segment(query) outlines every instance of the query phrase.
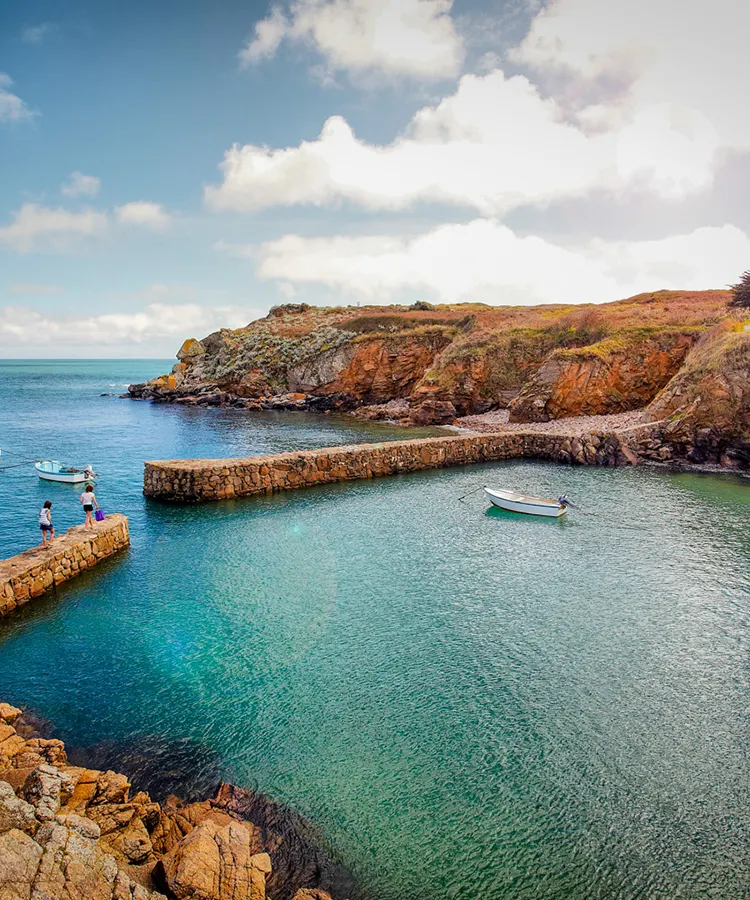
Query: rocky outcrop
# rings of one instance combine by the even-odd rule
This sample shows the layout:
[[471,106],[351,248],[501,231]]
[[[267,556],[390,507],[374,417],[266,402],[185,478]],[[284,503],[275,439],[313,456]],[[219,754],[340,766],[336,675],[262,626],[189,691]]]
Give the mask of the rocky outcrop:
[[513,421],[538,421],[565,416],[619,412],[644,407],[675,373],[698,334],[728,315],[728,292],[709,292],[658,292],[596,307],[491,307],[476,303],[447,306],[316,308],[303,304],[279,306],[266,317],[238,330],[223,329],[200,340],[190,339],[183,344],[171,373],[129,388],[129,395],[137,399],[248,409],[356,410],[368,406],[365,416],[379,417],[380,408],[401,400],[409,409],[398,418],[406,424],[444,424],[451,421],[451,406],[458,417],[512,406]]
[[331,381],[317,385],[314,392],[341,394],[351,396],[353,405],[359,402],[370,404],[384,403],[394,399],[408,397],[438,354],[450,341],[442,332],[414,335],[406,335],[389,338],[369,338],[350,345],[351,358]]
[[711,462],[734,468],[750,468],[750,333],[741,325],[726,324],[716,328],[706,335],[691,353],[685,364],[648,408],[649,418],[667,420],[663,439],[674,455],[698,463]]
[[412,396],[412,403],[416,405],[428,399],[452,402],[460,416],[482,413],[491,409],[506,408],[558,344],[559,337],[548,329],[512,329],[500,332],[479,330],[457,338],[436,360],[416,388]]
[[271,871],[270,856],[264,852],[259,852],[253,833],[242,823],[230,820],[222,826],[208,818],[191,830],[162,860],[162,868],[169,888],[179,900],[266,900],[266,877]]
[[[214,800],[183,805],[176,797],[161,806],[141,791],[130,796],[131,786],[126,776],[71,765],[61,741],[29,737],[19,709],[0,702],[0,899],[5,900],[168,900],[249,900],[332,899],[320,886],[325,867],[318,852],[307,851],[314,865],[289,865],[284,833],[250,823],[237,812],[241,798],[255,796],[223,784]],[[285,879],[273,881],[273,857],[278,860]],[[297,846],[291,855],[294,859],[305,858]]]
[[678,371],[699,335],[696,331],[666,330],[662,332],[607,339],[589,347],[553,352],[510,404],[510,421],[515,423],[534,422],[584,415],[608,415],[645,407]]

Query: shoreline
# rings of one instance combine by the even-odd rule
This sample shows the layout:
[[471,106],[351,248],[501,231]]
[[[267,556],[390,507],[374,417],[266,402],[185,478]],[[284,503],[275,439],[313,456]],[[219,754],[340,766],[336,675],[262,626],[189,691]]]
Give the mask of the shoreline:
[[[320,829],[293,809],[258,791],[245,789],[217,779],[217,787],[199,799],[183,801],[173,794],[154,799],[130,778],[111,769],[96,768],[90,754],[66,746],[55,736],[55,724],[0,700],[0,854],[11,863],[21,857],[29,860],[17,884],[18,869],[11,864],[15,888],[41,889],[46,879],[56,886],[63,882],[70,896],[94,897],[98,900],[162,900],[203,896],[212,884],[233,885],[239,895],[264,900],[340,900],[355,888],[353,879],[326,849]],[[220,888],[215,900],[229,900],[236,895]],[[0,870],[0,895],[6,882]],[[117,765],[111,753],[106,761]]]
[[[565,417],[542,422],[509,423],[509,409],[502,408],[472,415],[457,417],[451,422],[433,423],[429,425],[406,418],[373,417],[357,413],[370,407],[343,408],[336,405],[336,397],[314,397],[315,403],[309,406],[307,395],[278,395],[276,403],[201,403],[191,396],[186,403],[180,396],[139,396],[130,393],[121,395],[121,399],[147,401],[158,405],[165,404],[196,405],[202,408],[216,408],[254,412],[268,412],[281,411],[328,415],[336,414],[348,419],[403,428],[409,430],[427,427],[438,428],[452,436],[468,436],[531,433],[553,436],[562,435],[572,439],[603,431],[617,432],[658,423],[646,415],[643,408],[621,413]],[[682,441],[673,441],[668,438],[668,422],[664,420],[665,430],[663,445],[668,452],[660,462],[672,462],[688,471],[700,471],[730,474],[750,473],[750,462],[727,460],[733,445],[728,441],[722,450],[712,446],[722,442],[715,435],[711,436],[712,445],[704,450],[697,446],[698,456],[715,455],[715,461],[688,459],[693,449]],[[640,463],[657,462],[645,457]],[[325,405],[324,400],[330,401],[334,405]],[[406,436],[401,440],[408,441],[410,437]]]

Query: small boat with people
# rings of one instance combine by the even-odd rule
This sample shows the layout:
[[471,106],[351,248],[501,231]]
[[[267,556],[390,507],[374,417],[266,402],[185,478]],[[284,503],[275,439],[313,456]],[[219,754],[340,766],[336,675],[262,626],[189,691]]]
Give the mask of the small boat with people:
[[557,500],[536,497],[507,490],[497,490],[485,487],[485,492],[493,505],[509,511],[539,516],[558,517],[565,514],[570,503],[565,495],[560,496]]
[[35,463],[35,468],[40,478],[47,481],[76,484],[90,481],[97,477],[91,466],[87,465],[80,469],[70,466],[66,466],[57,460],[44,460]]

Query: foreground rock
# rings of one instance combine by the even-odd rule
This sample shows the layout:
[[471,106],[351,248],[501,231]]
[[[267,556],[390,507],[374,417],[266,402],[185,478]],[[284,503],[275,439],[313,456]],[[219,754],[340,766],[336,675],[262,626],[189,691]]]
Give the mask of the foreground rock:
[[[5,900],[206,900],[308,900],[330,900],[330,895],[320,888],[321,865],[308,850],[297,851],[291,864],[285,851],[283,834],[243,819],[237,809],[252,807],[254,795],[223,784],[214,800],[183,805],[176,797],[161,806],[141,791],[130,797],[131,785],[124,775],[71,766],[61,741],[22,736],[21,711],[3,702],[0,706],[0,899]],[[273,881],[273,858],[277,858],[285,879]]]

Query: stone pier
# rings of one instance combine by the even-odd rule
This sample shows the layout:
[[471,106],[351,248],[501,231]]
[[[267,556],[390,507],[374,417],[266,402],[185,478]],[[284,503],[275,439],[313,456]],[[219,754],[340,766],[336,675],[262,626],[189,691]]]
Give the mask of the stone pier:
[[203,502],[292,489],[311,485],[384,476],[426,469],[516,458],[530,458],[591,465],[629,465],[654,452],[660,441],[661,423],[653,423],[613,432],[597,432],[573,436],[532,431],[510,431],[337,447],[246,458],[155,461],[145,463],[144,494],[150,497],[182,502]]
[[129,530],[127,518],[121,514],[111,514],[91,528],[83,526],[73,527],[46,546],[33,548],[19,555],[0,562],[0,616],[6,615],[30,600],[40,596],[118,552],[129,545]]

